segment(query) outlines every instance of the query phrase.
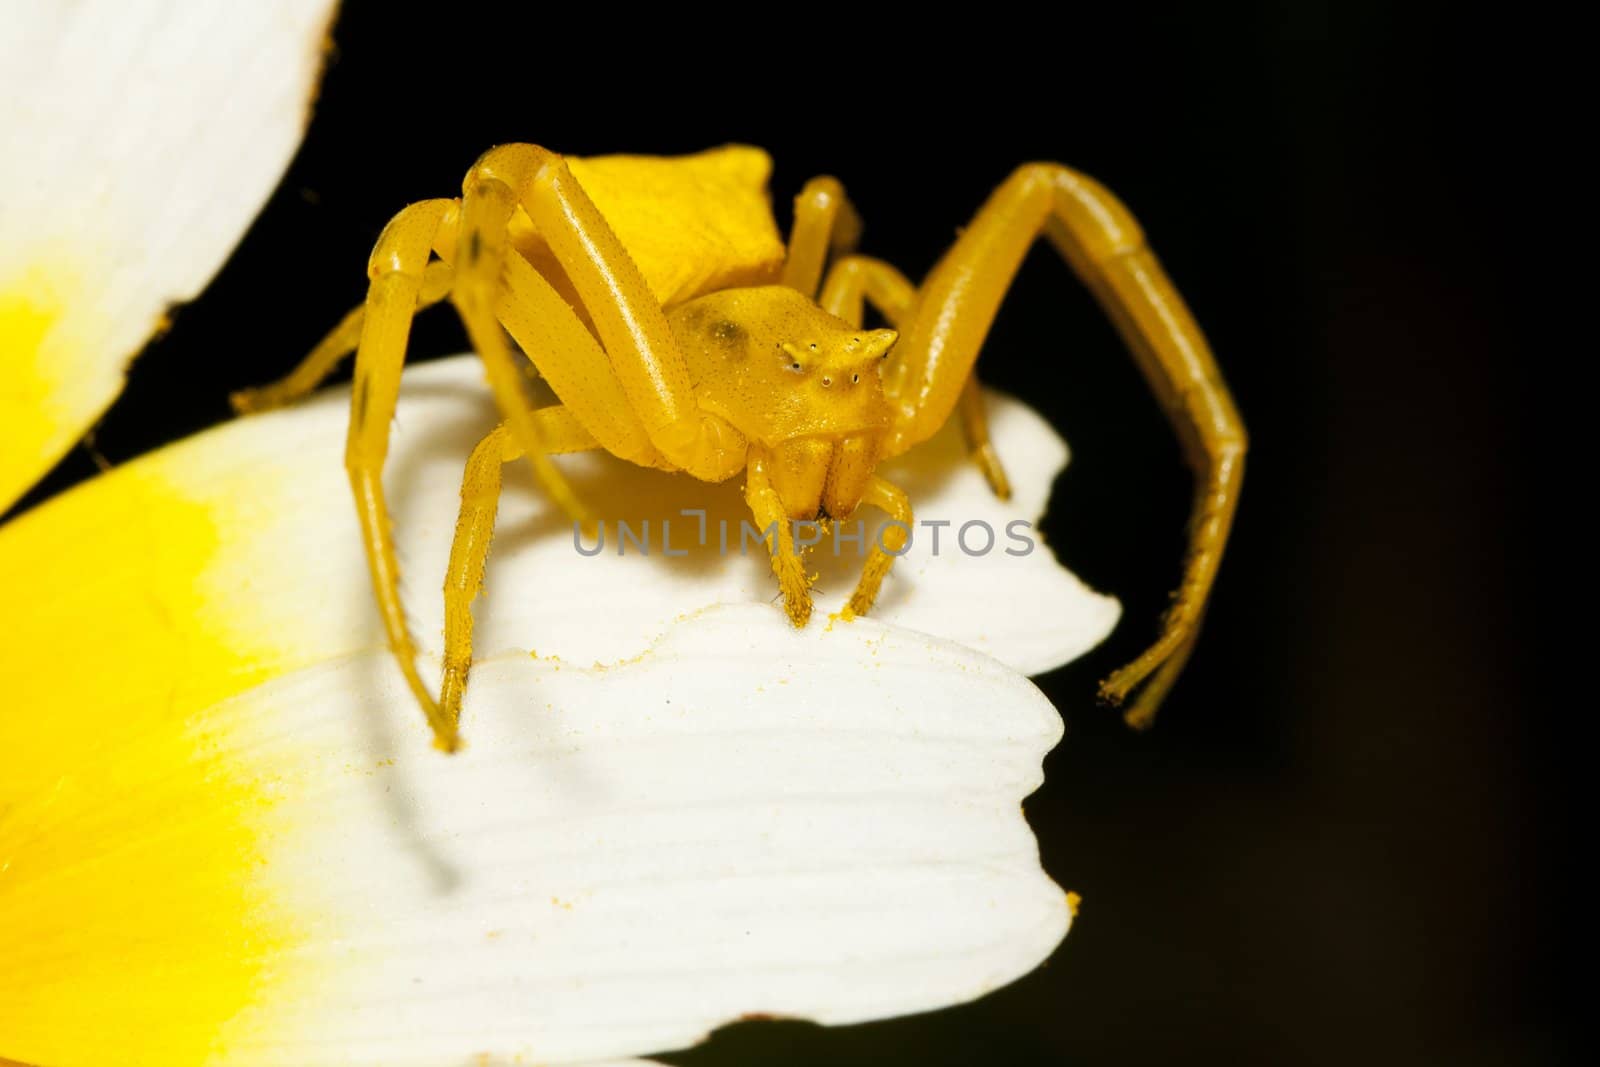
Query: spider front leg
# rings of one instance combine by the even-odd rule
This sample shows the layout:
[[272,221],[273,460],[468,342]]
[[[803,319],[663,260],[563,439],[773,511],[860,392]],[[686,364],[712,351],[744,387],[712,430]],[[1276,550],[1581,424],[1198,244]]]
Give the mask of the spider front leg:
[[587,523],[589,516],[551,459],[524,393],[520,368],[496,316],[503,286],[502,277],[508,246],[507,226],[516,207],[516,192],[499,180],[474,173],[468,175],[462,200],[459,233],[455,248],[457,279],[451,296],[480,358],[500,409],[530,464],[536,481],[574,522]]
[[1117,326],[1151,388],[1168,413],[1197,477],[1183,578],[1154,645],[1101,683],[1102,697],[1117,704],[1143,683],[1139,698],[1124,716],[1132,726],[1147,726],[1191,650],[1232,523],[1242,482],[1246,441],[1244,428],[1206,341],[1125,207],[1095,181],[1057,164],[1032,164],[1019,169],[998,189],[917,291],[915,314],[905,324],[884,386],[899,408],[897,430],[888,450],[891,456],[932,435],[957,405],[985,336],[1027,250],[1042,232],[1049,238]]
[[[461,213],[471,210],[472,226],[462,231],[482,242],[483,219],[493,215],[469,202],[461,208],[452,200],[433,200],[411,205],[392,220],[380,236],[369,263],[369,286],[357,355],[346,460],[375,592],[389,644],[406,681],[434,733],[435,746],[447,752],[459,747],[455,723],[432,698],[417,669],[415,645],[409,633],[400,594],[399,572],[390,514],[381,482],[411,324],[424,284],[432,251],[453,252]],[[491,336],[483,326],[480,296],[483,279],[471,269],[480,265],[469,262],[467,271],[456,270],[457,288],[469,280],[462,313],[483,354],[500,403],[515,430],[521,425],[527,436],[517,435],[525,451],[530,438],[538,445],[538,428],[530,416],[518,381],[507,381],[496,356],[509,363],[512,358],[496,325]],[[575,498],[555,467],[542,452],[533,467],[553,499],[571,504]]]
[[[502,466],[523,457],[525,450],[505,422],[480,440],[466,464],[461,491],[461,505],[444,584],[444,667],[439,702],[441,716],[454,727],[459,724],[460,711],[472,660],[473,618],[470,605],[483,590],[486,561],[493,536],[502,484]],[[541,439],[553,454],[576,452],[601,447],[598,441],[564,406],[541,408],[531,413]]]
[[[508,218],[513,205],[520,206],[561,266],[591,320],[609,368],[573,369],[573,378],[601,376],[610,392],[625,399],[630,418],[642,432],[656,464],[682,470],[705,481],[724,481],[746,466],[746,441],[725,419],[700,409],[690,382],[689,368],[669,328],[666,316],[621,242],[559,155],[531,144],[507,144],[488,151],[474,166],[466,182],[469,198],[476,187],[485,201],[492,197],[495,211]],[[551,379],[557,393],[589,427],[611,419],[597,395],[564,394],[562,383]],[[540,367],[573,359],[573,345],[539,356]]]
[[433,731],[436,747],[453,752],[458,742],[454,723],[444,716],[417,672],[415,646],[409,633],[399,592],[399,572],[389,511],[382,486],[382,473],[388,452],[390,427],[395,411],[411,321],[415,311],[432,245],[441,227],[454,218],[456,205],[450,200],[430,200],[411,205],[392,219],[380,236],[369,265],[369,283],[358,350],[346,452],[346,466],[355,499],[373,585],[390,648],[409,687]]
[[[915,289],[902,273],[886,262],[865,256],[853,255],[839,260],[829,272],[819,302],[825,310],[859,327],[864,323],[864,302],[869,302],[897,329],[912,316],[917,296]],[[970,453],[996,496],[1002,500],[1010,500],[1010,483],[990,438],[981,386],[975,370],[969,374],[959,407],[960,418]]]

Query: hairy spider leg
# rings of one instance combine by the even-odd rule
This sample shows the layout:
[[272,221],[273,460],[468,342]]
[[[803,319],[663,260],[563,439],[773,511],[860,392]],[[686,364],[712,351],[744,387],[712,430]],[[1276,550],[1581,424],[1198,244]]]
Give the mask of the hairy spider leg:
[[[369,288],[357,358],[346,459],[374,588],[390,647],[433,732],[435,747],[452,752],[459,742],[454,725],[431,698],[418,673],[415,648],[405,620],[391,518],[381,482],[410,329],[431,252],[453,250],[453,234],[467,208],[451,200],[429,200],[406,207],[384,228],[369,262]],[[525,414],[530,410],[518,379],[505,380],[492,355],[484,355],[503,413],[525,449],[539,447],[536,424]],[[481,306],[475,301],[478,282],[457,269],[454,293],[473,338],[481,344]],[[533,464],[536,477],[551,498],[571,510],[576,498],[553,463],[541,451]],[[518,373],[495,323],[495,338],[513,374]]]
[[958,406],[959,417],[969,452],[997,498],[1003,501],[1010,499],[1012,494],[1010,482],[989,435],[985,398],[975,371],[968,375]]
[[893,522],[884,528],[873,545],[856,588],[847,604],[848,614],[863,615],[869,612],[894,561],[904,550],[914,522],[912,509],[906,492],[880,477],[874,475],[868,484],[861,502],[875,506],[888,514]]
[[[746,439],[721,419],[701,412],[689,386],[687,366],[646,283],[610,228],[558,156],[530,145],[509,145],[487,152],[467,175],[458,218],[453,207],[435,212],[427,242],[456,270],[452,296],[487,367],[517,453],[549,463],[543,430],[561,428],[528,409],[500,326],[503,322],[558,395],[582,439],[639,463],[684,471],[708,481],[722,481],[745,467]],[[481,583],[499,491],[500,471],[486,477],[487,451],[469,469],[463,515],[446,585],[447,661],[439,706],[421,690],[399,605],[392,545],[381,541],[373,574],[386,619],[396,616],[390,643],[405,654],[408,681],[435,730],[435,746],[451,751],[459,744],[456,721],[470,663],[470,604]],[[599,341],[535,268],[508,247],[507,225],[519,207],[544,239],[573,284]],[[378,494],[370,527],[387,531],[386,510]],[[365,350],[358,355],[358,396]],[[404,333],[396,353],[403,360]],[[798,566],[793,550],[784,556]]]
[[1197,481],[1184,574],[1157,639],[1145,652],[1102,682],[1101,697],[1117,704],[1149,677],[1140,698],[1124,715],[1132,726],[1148,725],[1194,640],[1238,504],[1247,442],[1242,422],[1202,333],[1152,253],[1135,219],[1115,197],[1093,180],[1060,165],[1040,163],[1020,167],[994,193],[919,288],[915,314],[905,324],[885,386],[899,409],[899,425],[887,452],[891,456],[932,435],[955,407],[999,306],[1031,244],[1044,232],[1112,319],[1176,431]]
[[[606,356],[631,409],[639,416],[647,438],[667,465],[709,482],[720,482],[744,470],[747,476],[746,499],[762,529],[777,522],[776,535],[769,547],[790,620],[801,627],[811,612],[808,580],[767,466],[771,459],[722,418],[701,410],[690,386],[688,367],[663,313],[623,246],[559,155],[529,144],[499,146],[481,157],[473,172],[497,178],[515,191],[523,209],[565,271],[591,319]],[[558,394],[588,426],[589,412],[554,383]],[[536,350],[535,360],[543,367],[544,355]]]
[[514,251],[506,256],[498,318],[564,405],[606,451],[641,466],[674,469],[651,442],[603,348],[570,305],[535,267]]
[[[487,151],[470,171],[467,188],[486,182],[508,188],[561,265],[590,316],[607,359],[650,442],[669,464],[705,481],[720,482],[744,468],[747,449],[744,436],[719,417],[700,410],[690,384],[688,366],[671,333],[665,315],[622,244],[559,155],[534,145],[508,144]],[[587,424],[589,414],[572,398],[562,397]]]
[[[513,250],[505,259],[498,318],[564,403],[535,410],[532,415],[544,448],[553,454],[600,448],[639,465],[674,469],[652,446],[599,342],[544,276]],[[445,610],[444,674],[439,702],[443,716],[457,724],[472,660],[472,602],[481,594],[502,484],[501,466],[522,457],[522,446],[504,422],[475,448],[464,472],[461,509],[444,586]]]
[[[313,349],[300,363],[281,379],[258,387],[241,390],[231,394],[230,401],[235,412],[242,415],[276,409],[292,404],[314,392],[358,347],[365,315],[364,304],[350,311]],[[417,303],[417,312],[448,297],[454,278],[454,271],[446,262],[434,261],[426,266]]]
[[[648,441],[597,341],[547,280],[513,249],[508,251],[503,267],[505,287],[498,297],[497,317],[525,351],[547,353],[538,371],[560,395],[584,400],[586,424],[609,452],[642,466],[670,467]],[[312,393],[358,345],[366,308],[356,307],[284,379],[233,394],[234,408],[241,414],[271,410],[297,402]],[[418,311],[446,299],[454,283],[455,267],[444,258],[427,264],[417,306]],[[442,256],[455,256],[455,241],[436,240],[434,251]]]
[[860,219],[839,181],[831,176],[820,176],[809,180],[795,200],[795,212],[781,282],[815,299],[829,252],[837,256],[852,252],[861,232]]
[[[820,303],[825,310],[857,326],[863,325],[864,311],[863,300],[869,302],[896,328],[911,317],[917,296],[915,288],[903,274],[886,262],[865,256],[853,255],[839,260],[828,273]],[[970,453],[996,496],[1003,501],[1011,498],[1010,483],[990,438],[981,388],[975,367],[964,388],[958,410]]]
[[[502,485],[502,466],[523,457],[523,448],[507,423],[502,423],[477,443],[465,467],[460,495],[461,504],[444,583],[444,665],[439,702],[442,715],[456,728],[472,659],[473,618],[470,606],[483,590],[486,561],[493,535]],[[568,408],[558,405],[534,410],[533,415],[543,447],[554,454],[582,451],[603,447]]]
[[806,572],[803,559],[794,544],[793,531],[785,508],[771,481],[771,457],[761,448],[751,448],[748,459],[745,498],[761,531],[773,530],[773,535],[767,546],[771,565],[784,598],[786,614],[795,628],[803,627],[809,619],[813,606],[810,594],[810,577]]
[[433,732],[436,746],[448,752],[457,746],[455,727],[442,713],[418,675],[415,647],[409,634],[399,593],[399,576],[391,523],[381,478],[388,451],[390,425],[395,412],[409,330],[435,234],[457,208],[452,200],[429,200],[410,205],[393,218],[381,234],[369,263],[369,284],[358,351],[346,453],[346,466],[355,500],[374,589],[390,647]]
[[456,283],[451,294],[473,346],[482,361],[498,407],[530,463],[535,479],[574,522],[587,522],[586,512],[544,447],[524,387],[521,369],[496,316],[508,243],[507,227],[516,206],[514,190],[491,177],[476,178],[471,172],[464,183],[455,248]]
[[900,271],[885,261],[862,255],[849,255],[838,260],[829,271],[819,301],[824,310],[856,326],[864,325],[864,300],[869,302],[896,328],[911,315],[917,291]]

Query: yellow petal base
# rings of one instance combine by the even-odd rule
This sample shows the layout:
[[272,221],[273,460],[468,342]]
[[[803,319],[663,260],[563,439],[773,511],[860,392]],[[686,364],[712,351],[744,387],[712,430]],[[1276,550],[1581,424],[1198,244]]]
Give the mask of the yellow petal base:
[[[211,515],[155,478],[123,470],[50,506],[55,521],[18,520],[0,536],[0,581],[10,615],[0,667],[8,708],[0,720],[0,994],[0,1052],[35,1063],[130,1063],[128,1049],[162,1049],[164,1065],[201,1063],[221,1052],[229,1019],[286,975],[292,920],[253,886],[262,864],[255,841],[274,802],[258,778],[240,778],[237,740],[210,736],[194,714],[269,673],[270,650],[217,623],[217,605],[204,603],[202,576],[217,548]],[[143,596],[99,598],[108,586],[127,586],[132,572]],[[230,750],[227,767],[213,753]]]

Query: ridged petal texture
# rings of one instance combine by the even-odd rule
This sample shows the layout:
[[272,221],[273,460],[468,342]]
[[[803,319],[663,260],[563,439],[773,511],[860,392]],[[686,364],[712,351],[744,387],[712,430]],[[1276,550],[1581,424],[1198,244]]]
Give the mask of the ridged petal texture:
[[[479,650],[463,718],[466,752],[439,755],[382,644],[341,462],[348,393],[338,392],[294,410],[233,422],[99,477],[0,530],[0,671],[8,696],[0,743],[0,1056],[48,1067],[84,1065],[586,1063],[680,1048],[747,1014],[798,1016],[832,1024],[926,1010],[976,997],[1030,970],[1056,946],[1071,920],[1066,895],[1044,873],[1020,809],[1062,724],[1025,676],[1078,655],[1115,623],[1116,602],[1084,590],[1046,549],[1006,556],[1005,525],[1039,515],[1066,449],[1025,405],[993,395],[992,434],[1018,492],[1011,504],[995,502],[951,431],[885,468],[929,518],[985,522],[1001,533],[995,551],[973,556],[917,538],[871,619],[830,620],[860,561],[819,553],[820,613],[803,632],[787,626],[763,558],[716,552],[716,520],[742,516],[738,485],[708,486],[599,455],[562,457],[579,491],[602,517],[673,519],[672,540],[691,554],[579,555],[570,530],[511,469],[485,597],[477,602]],[[407,374],[388,477],[416,630],[432,670],[440,635],[438,598],[464,455],[495,418],[472,359],[426,364]],[[685,507],[706,509],[710,544],[698,548]]]

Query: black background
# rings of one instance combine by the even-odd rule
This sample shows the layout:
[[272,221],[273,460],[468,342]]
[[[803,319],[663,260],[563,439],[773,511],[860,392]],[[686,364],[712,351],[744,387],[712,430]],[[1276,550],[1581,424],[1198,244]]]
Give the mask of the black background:
[[[1492,27],[1369,3],[1237,7],[1087,26],[1067,12],[1009,22],[994,9],[901,36],[828,11],[761,10],[762,31],[683,12],[653,26],[604,6],[580,33],[533,4],[429,10],[356,3],[343,14],[310,133],[285,182],[211,289],[136,363],[126,395],[98,430],[97,448],[115,462],[225,417],[227,391],[280,375],[363,293],[365,256],[385,219],[407,201],[454,192],[474,156],[493,143],[527,139],[573,154],[689,151],[732,140],[770,148],[779,221],[807,176],[839,175],[867,220],[864,248],[920,277],[991,188],[1018,162],[1055,158],[1098,176],[1133,208],[1212,341],[1253,436],[1243,507],[1201,645],[1153,733],[1133,734],[1091,700],[1095,681],[1143,647],[1178,573],[1189,484],[1172,436],[1107,324],[1046,246],[1031,257],[983,356],[985,378],[1044,410],[1075,448],[1046,526],[1058,554],[1087,581],[1124,599],[1124,622],[1105,647],[1040,681],[1069,726],[1028,809],[1052,877],[1086,897],[1079,925],[1046,967],[979,1004],[846,1030],[745,1023],[673,1063],[759,1064],[1540,1063],[1564,1059],[1570,992],[1556,983],[1568,906],[1557,863],[1563,805],[1553,782],[1555,732],[1542,726],[1531,646],[1531,534],[1523,523],[1530,388],[1524,275],[1517,268],[1513,183],[1529,153]],[[414,333],[419,358],[466,348],[452,316],[431,313]],[[33,503],[94,471],[81,449],[28,498]]]

